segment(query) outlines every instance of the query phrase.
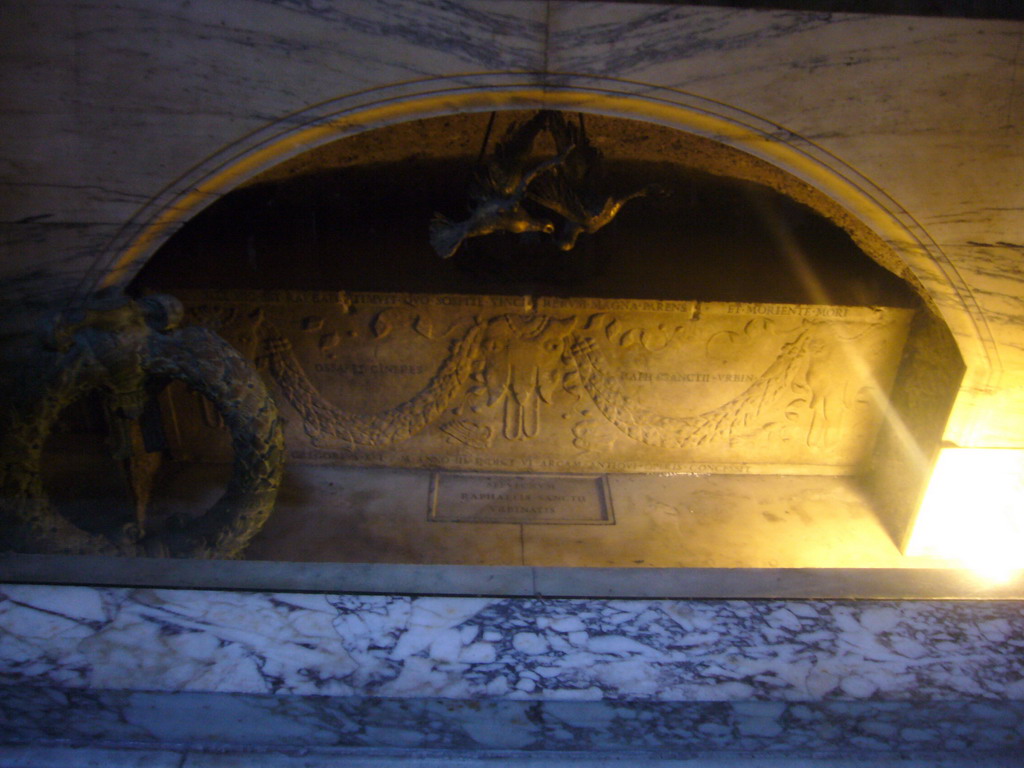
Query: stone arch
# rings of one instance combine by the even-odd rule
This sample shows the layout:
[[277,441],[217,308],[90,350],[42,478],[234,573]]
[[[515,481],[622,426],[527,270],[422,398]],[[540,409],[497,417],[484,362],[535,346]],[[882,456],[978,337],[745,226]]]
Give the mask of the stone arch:
[[[95,288],[125,287],[141,267],[182,224],[218,198],[270,168],[307,151],[344,137],[398,123],[462,112],[549,108],[650,122],[710,139],[767,162],[821,194],[817,202],[805,200],[845,230],[867,255],[908,283],[951,331],[964,358],[973,361],[965,385],[985,387],[998,365],[990,332],[969,288],[945,255],[907,211],[863,175],[811,141],[751,113],[680,91],[607,78],[555,76],[482,75],[419,81],[340,97],[289,115],[225,147],[180,176],[146,204],[107,247]],[[821,199],[830,200],[829,210],[822,210]],[[793,189],[780,189],[783,193],[796,196]]]
[[[680,91],[600,77],[506,74],[424,80],[343,96],[282,118],[224,148],[191,169],[153,198],[109,245],[96,288],[125,288],[146,262],[183,224],[216,200],[272,168],[336,140],[396,124],[461,113],[548,109],[651,123],[707,139],[743,153],[780,172],[774,178],[754,179],[811,207],[847,232],[864,254],[906,282],[920,298],[925,311],[909,347],[915,358],[903,379],[904,401],[894,406],[896,427],[880,437],[870,477],[895,539],[904,538],[940,439],[956,439],[957,431],[945,428],[958,389],[983,389],[999,366],[988,327],[964,280],[911,214],[855,169],[806,138],[749,112]],[[971,360],[971,368],[965,371],[963,360]],[[929,396],[916,397],[923,388]]]

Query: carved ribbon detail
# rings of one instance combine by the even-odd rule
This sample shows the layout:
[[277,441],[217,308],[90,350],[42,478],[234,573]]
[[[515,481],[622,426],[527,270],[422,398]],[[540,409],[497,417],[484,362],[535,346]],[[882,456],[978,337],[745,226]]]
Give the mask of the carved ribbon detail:
[[463,338],[453,342],[450,353],[426,387],[409,400],[396,407],[377,414],[363,415],[341,410],[323,397],[308,378],[294,354],[290,342],[267,325],[273,335],[264,342],[265,359],[286,398],[303,417],[305,430],[314,442],[329,438],[340,439],[352,444],[368,446],[386,446],[409,438],[437,419],[443,411],[464,388],[469,377],[477,340],[482,328],[478,325],[470,329]]
[[774,401],[787,390],[799,388],[799,364],[806,353],[809,336],[806,330],[793,341],[786,344],[778,357],[763,374],[739,395],[715,409],[690,417],[673,417],[657,414],[630,400],[624,394],[613,376],[609,375],[602,355],[592,339],[578,339],[573,343],[572,352],[585,389],[605,417],[620,430],[634,440],[662,448],[678,448],[703,445],[719,439],[733,439],[767,426],[755,419],[766,405]]
[[503,434],[506,438],[516,440],[536,437],[540,424],[540,402],[549,403],[562,380],[562,360],[569,335],[575,324],[575,317],[558,319],[547,316],[502,315],[489,321],[483,329],[480,344],[482,355],[482,376],[487,393],[488,406],[504,398]]

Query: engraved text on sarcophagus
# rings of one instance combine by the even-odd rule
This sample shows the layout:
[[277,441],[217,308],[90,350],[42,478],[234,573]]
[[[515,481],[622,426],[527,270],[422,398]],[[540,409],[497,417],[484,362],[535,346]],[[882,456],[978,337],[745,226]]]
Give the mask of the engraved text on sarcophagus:
[[[286,437],[290,461],[376,466],[519,472],[767,472],[844,474],[854,471],[870,452],[907,335],[912,310],[894,308],[609,299],[288,291],[204,291],[181,294],[193,321],[214,328],[256,363],[273,388],[287,422]],[[227,445],[212,430],[216,415],[196,396],[180,393],[172,401],[177,449],[205,459],[226,458]]]

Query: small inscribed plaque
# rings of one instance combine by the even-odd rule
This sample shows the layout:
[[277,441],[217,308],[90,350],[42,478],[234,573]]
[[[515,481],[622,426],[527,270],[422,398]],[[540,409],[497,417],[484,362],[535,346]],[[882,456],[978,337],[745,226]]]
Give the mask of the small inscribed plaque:
[[615,524],[606,477],[602,475],[530,475],[435,472],[432,476],[429,516],[431,521],[460,522],[556,524]]

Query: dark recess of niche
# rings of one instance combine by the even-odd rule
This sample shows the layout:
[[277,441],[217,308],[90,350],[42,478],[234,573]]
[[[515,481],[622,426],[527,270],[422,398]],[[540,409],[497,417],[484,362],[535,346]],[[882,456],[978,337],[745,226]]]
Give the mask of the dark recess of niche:
[[414,158],[397,163],[378,163],[321,171],[246,187],[230,193],[193,218],[146,264],[133,285],[134,291],[197,288],[278,289],[515,294],[862,305],[916,306],[916,298],[903,282],[864,255],[843,230],[809,208],[759,184],[722,177],[665,162],[607,161],[608,190],[625,193],[651,183],[661,184],[670,194],[634,200],[606,229],[581,238],[575,250],[563,253],[537,241],[499,234],[472,240],[454,259],[441,260],[427,242],[428,224],[436,210],[458,220],[466,215],[468,182],[473,170],[471,160]]

